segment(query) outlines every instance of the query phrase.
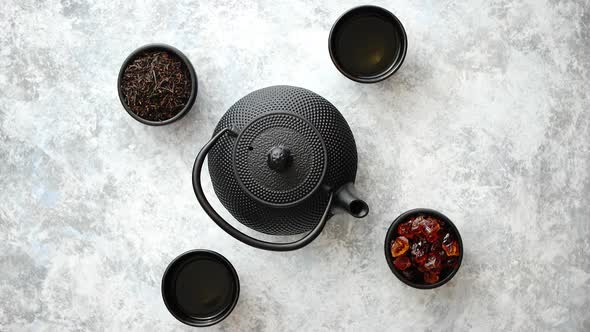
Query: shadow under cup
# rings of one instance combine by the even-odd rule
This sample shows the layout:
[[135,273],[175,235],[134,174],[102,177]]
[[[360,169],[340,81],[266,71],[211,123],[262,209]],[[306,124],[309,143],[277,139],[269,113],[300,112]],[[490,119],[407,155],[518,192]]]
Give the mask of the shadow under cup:
[[403,63],[407,49],[407,37],[403,25],[392,13],[383,8],[375,6],[361,6],[352,9],[343,14],[334,24],[330,33],[329,42],[329,48],[331,59],[339,71],[352,80],[363,83],[374,83],[385,79],[397,71]]
[[179,256],[171,262],[164,274],[162,281],[162,294],[166,307],[175,318],[188,325],[201,327],[213,325],[223,320],[231,313],[237,302],[239,295],[239,281],[236,271],[228,260],[218,253],[207,250],[193,250]]

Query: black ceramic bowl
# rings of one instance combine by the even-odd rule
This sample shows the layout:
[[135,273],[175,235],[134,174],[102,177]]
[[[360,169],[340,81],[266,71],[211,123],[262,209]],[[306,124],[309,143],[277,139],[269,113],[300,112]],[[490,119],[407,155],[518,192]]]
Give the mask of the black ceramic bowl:
[[[157,43],[145,45],[132,52],[124,61],[120,69],[118,77],[117,86],[119,98],[123,106],[130,116],[131,116],[136,120],[144,124],[154,126],[159,126],[172,123],[184,117],[191,109],[196,99],[198,88],[198,80],[194,68],[188,58],[179,50],[169,45]],[[162,121],[153,121],[142,118],[133,112],[129,107],[125,101],[121,86],[124,71],[128,64],[136,58],[140,54],[146,51],[163,51],[171,53],[177,56],[185,65],[190,73],[191,85],[191,94],[184,108],[174,116],[172,118]]]
[[[338,70],[349,79],[362,83],[373,83],[381,81],[393,75],[401,66],[404,61],[407,51],[407,35],[401,22],[394,14],[387,10],[377,6],[366,5],[353,8],[341,15],[332,26],[329,37],[329,51],[331,59]],[[377,57],[374,63],[376,67],[374,72],[356,72],[349,64],[358,62],[351,59],[367,59],[366,55],[354,58],[351,54],[365,50],[375,49],[376,44],[383,53],[378,52],[367,58]]]
[[[393,221],[386,234],[384,248],[386,261],[395,276],[404,283],[412,287],[420,289],[431,289],[439,287],[451,280],[460,268],[464,252],[461,236],[458,230],[451,220],[441,213],[435,210],[423,208],[417,208],[404,212]],[[418,215],[430,215],[444,222],[456,238],[459,246],[460,254],[458,257],[457,267],[444,278],[433,284],[418,283],[408,280],[393,264],[393,258],[391,254],[391,243],[397,236],[397,231],[398,225],[405,222]]]
[[181,322],[191,326],[202,327],[214,325],[224,319],[232,312],[238,301],[240,288],[238,276],[232,264],[224,257],[216,252],[208,250],[193,250],[184,253],[174,259],[169,265],[163,275],[161,289],[164,303],[171,314]]

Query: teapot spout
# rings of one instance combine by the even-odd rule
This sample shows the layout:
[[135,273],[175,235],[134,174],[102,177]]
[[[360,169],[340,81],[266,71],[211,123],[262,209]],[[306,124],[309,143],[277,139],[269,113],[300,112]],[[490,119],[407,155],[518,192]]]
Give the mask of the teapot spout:
[[369,208],[366,202],[358,198],[356,190],[353,183],[349,182],[341,186],[335,193],[334,199],[334,203],[336,208],[334,212],[345,212],[357,218],[362,218],[366,216],[369,212]]

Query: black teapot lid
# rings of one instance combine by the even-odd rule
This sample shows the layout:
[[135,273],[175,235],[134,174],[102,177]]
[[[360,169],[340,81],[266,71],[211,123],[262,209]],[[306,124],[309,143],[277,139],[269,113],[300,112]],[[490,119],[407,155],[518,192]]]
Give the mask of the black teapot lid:
[[243,190],[253,198],[265,204],[273,206],[289,206],[297,204],[311,195],[317,190],[324,178],[327,166],[327,155],[324,141],[316,128],[308,121],[299,115],[294,113],[273,112],[264,114],[253,120],[241,131],[237,139],[233,153],[233,165],[236,177]]

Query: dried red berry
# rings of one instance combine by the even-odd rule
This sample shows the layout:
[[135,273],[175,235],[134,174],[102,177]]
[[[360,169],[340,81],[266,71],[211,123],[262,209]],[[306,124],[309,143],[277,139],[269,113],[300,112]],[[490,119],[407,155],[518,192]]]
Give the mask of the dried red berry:
[[409,242],[407,238],[403,236],[398,236],[393,242],[391,248],[391,253],[393,257],[397,257],[402,255],[406,253],[408,251],[409,247]]
[[421,234],[422,230],[423,220],[424,222],[424,217],[422,216],[418,216],[411,220],[411,233],[415,236]]
[[429,244],[426,240],[422,238],[419,238],[412,244],[411,253],[415,258],[420,258],[424,256],[428,253],[429,248]]
[[458,256],[460,255],[458,242],[455,240],[453,238],[450,234],[451,233],[447,233],[444,237],[442,242],[442,246],[444,250],[448,256]]
[[425,272],[424,275],[424,281],[429,284],[433,284],[439,281],[439,274],[434,272]]
[[422,232],[428,242],[435,242],[438,238],[439,237],[438,232],[440,230],[440,226],[437,220],[433,218],[429,217],[423,222],[422,228]]
[[424,266],[427,270],[431,270],[440,269],[442,263],[441,258],[437,254],[431,253],[430,253],[426,259]]
[[441,257],[443,259],[447,256],[445,252],[442,247],[442,242],[441,244],[440,238],[439,240],[435,242],[431,245],[430,250],[431,253],[435,253]]
[[458,264],[458,259],[456,258],[449,258],[444,261],[444,265],[446,268],[455,269],[457,268]]
[[398,269],[403,271],[410,267],[412,264],[410,260],[407,256],[400,256],[402,257],[397,257],[393,262],[394,266]]
[[409,239],[413,238],[414,235],[411,231],[411,226],[412,228],[411,221],[409,221],[404,223],[403,223],[398,226],[398,235],[403,236]]
[[403,271],[402,272],[403,276],[410,281],[415,281],[418,279],[419,275],[419,274],[415,268],[411,267]]

